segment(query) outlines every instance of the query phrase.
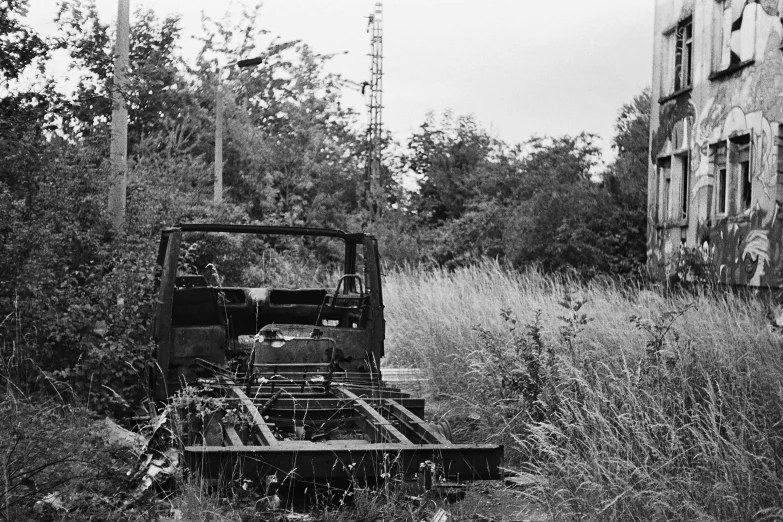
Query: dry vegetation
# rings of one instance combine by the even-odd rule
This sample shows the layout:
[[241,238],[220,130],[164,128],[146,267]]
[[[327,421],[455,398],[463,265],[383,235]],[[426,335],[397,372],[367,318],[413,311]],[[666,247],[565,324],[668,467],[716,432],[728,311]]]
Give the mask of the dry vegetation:
[[717,290],[669,294],[602,281],[583,284],[564,276],[545,276],[535,271],[515,273],[490,263],[453,272],[404,270],[387,273],[385,291],[389,317],[388,353],[392,365],[416,365],[429,370],[432,388],[451,403],[445,415],[461,426],[460,436],[505,442],[510,464],[545,476],[547,484],[529,493],[543,504],[553,520],[776,520],[783,516],[781,398],[783,369],[782,334],[770,326],[768,305],[762,300],[735,296]]
[[[489,262],[480,266],[452,271],[402,269],[387,272],[384,289],[388,315],[387,354],[389,365],[422,367],[430,377],[427,393],[433,415],[450,419],[457,438],[505,443],[509,467],[541,475],[545,481],[524,493],[553,520],[775,520],[783,517],[781,396],[783,392],[783,334],[769,325],[770,306],[762,299],[751,299],[718,291],[664,293],[600,279],[587,284],[562,276],[547,276],[535,271],[515,272]],[[8,421],[0,434],[25,442],[4,453],[4,488],[16,486],[33,500],[55,489],[83,500],[75,511],[50,514],[52,519],[75,520],[94,512],[120,520],[239,520],[253,508],[209,494],[192,479],[181,479],[168,500],[121,511],[123,481],[116,475],[122,464],[108,447],[94,456],[76,449],[75,443],[91,432],[93,423],[67,419],[85,419],[83,411],[48,400],[39,412],[8,385],[2,411]],[[406,503],[400,494],[386,489],[374,492],[359,489],[351,509],[323,503],[313,520],[427,520],[436,505]],[[36,485],[13,483],[23,467],[16,455],[46,466],[35,473]],[[26,513],[24,500],[5,508],[0,518]],[[6,489],[0,497],[7,502],[15,493]],[[84,498],[101,498],[91,508]],[[453,508],[456,515],[468,508]],[[45,453],[34,448],[43,443]]]

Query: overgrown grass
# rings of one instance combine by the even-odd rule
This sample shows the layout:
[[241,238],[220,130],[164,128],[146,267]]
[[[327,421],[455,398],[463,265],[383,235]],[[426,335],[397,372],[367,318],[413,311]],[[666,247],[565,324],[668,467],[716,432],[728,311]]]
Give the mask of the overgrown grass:
[[766,302],[713,291],[662,295],[654,291],[599,280],[587,284],[562,276],[545,276],[533,270],[516,274],[490,262],[454,272],[401,270],[386,274],[385,297],[388,313],[387,353],[391,364],[427,368],[433,390],[449,397],[449,414],[462,431],[457,435],[505,443],[509,462],[546,476],[547,484],[531,492],[556,520],[770,520],[783,517],[783,446],[781,412],[783,393],[783,335],[770,327]]
[[[582,282],[563,276],[547,276],[535,271],[517,273],[490,263],[455,271],[404,269],[386,273],[384,290],[387,309],[387,358],[391,365],[424,367],[430,375],[430,408],[451,420],[457,439],[505,443],[509,465],[542,475],[547,480],[526,493],[555,520],[775,520],[783,518],[783,350],[783,335],[768,324],[769,306],[766,302],[713,291],[668,294],[607,281]],[[21,441],[3,459],[2,519],[32,506],[19,492],[39,498],[76,478],[95,455],[66,449],[83,440],[90,422],[74,423],[72,409],[57,402],[20,399],[21,390],[9,385],[25,372],[19,361],[27,359],[17,338],[1,370],[6,393],[0,402],[7,424],[0,426],[4,442]],[[352,520],[361,515],[416,521],[430,512],[375,490],[360,490],[353,507],[346,511],[328,506],[318,513],[319,520]],[[212,495],[195,482],[185,482],[170,505],[172,515],[193,513],[196,520],[237,520],[243,510]],[[45,465],[32,486],[23,480],[29,466],[22,467],[14,455]],[[114,492],[96,491],[97,496],[111,496],[123,487],[117,482]],[[23,444],[44,444],[45,452]]]

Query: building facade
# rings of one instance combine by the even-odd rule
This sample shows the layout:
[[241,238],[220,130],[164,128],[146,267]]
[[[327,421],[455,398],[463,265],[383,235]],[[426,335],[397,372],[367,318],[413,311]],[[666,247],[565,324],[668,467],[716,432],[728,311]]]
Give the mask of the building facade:
[[783,0],[656,0],[648,198],[648,267],[661,276],[673,273],[687,259],[703,262],[722,283],[766,287],[783,287],[783,101]]

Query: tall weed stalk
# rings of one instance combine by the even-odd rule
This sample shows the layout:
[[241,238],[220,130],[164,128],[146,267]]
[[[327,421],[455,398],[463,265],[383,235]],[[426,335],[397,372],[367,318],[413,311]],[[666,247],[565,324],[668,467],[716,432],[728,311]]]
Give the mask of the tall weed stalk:
[[518,273],[491,262],[450,272],[409,269],[388,273],[385,290],[390,325],[387,351],[394,364],[429,368],[433,391],[459,398],[449,412],[462,437],[504,442],[510,462],[546,477],[546,482],[529,493],[545,504],[553,520],[775,520],[783,503],[783,428],[780,415],[783,393],[783,354],[780,333],[768,325],[768,306],[761,301],[712,290],[664,294],[607,280],[585,283],[563,276],[548,276],[534,270]]

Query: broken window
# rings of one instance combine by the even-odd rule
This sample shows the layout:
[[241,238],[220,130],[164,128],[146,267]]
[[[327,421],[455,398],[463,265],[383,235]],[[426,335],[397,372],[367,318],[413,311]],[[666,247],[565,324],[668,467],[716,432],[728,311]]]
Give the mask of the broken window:
[[693,44],[693,30],[692,19],[689,18],[677,25],[676,34],[675,61],[674,74],[674,90],[675,92],[692,86]]
[[738,180],[738,199],[741,213],[751,208],[752,184],[750,143],[750,135],[745,135],[730,140],[732,155],[732,166],[737,174]]
[[671,158],[668,157],[658,159],[658,171],[660,183],[659,208],[659,222],[665,222],[669,220],[670,216],[671,173]]
[[720,143],[713,146],[714,172],[716,187],[716,215],[726,215],[728,212],[728,173],[726,163],[726,147],[725,143]]
[[690,177],[689,153],[687,150],[670,156],[660,157],[657,162],[659,190],[658,200],[659,206],[658,216],[659,222],[664,223],[684,220],[688,218]]
[[746,0],[718,0],[715,4],[715,9],[713,17],[713,53],[712,68],[714,72],[722,71],[752,59],[754,53],[757,6],[756,2],[746,2]]
[[686,153],[677,156],[679,166],[680,176],[679,184],[680,186],[680,203],[679,207],[680,213],[680,219],[687,219],[688,215],[689,193],[689,155]]

